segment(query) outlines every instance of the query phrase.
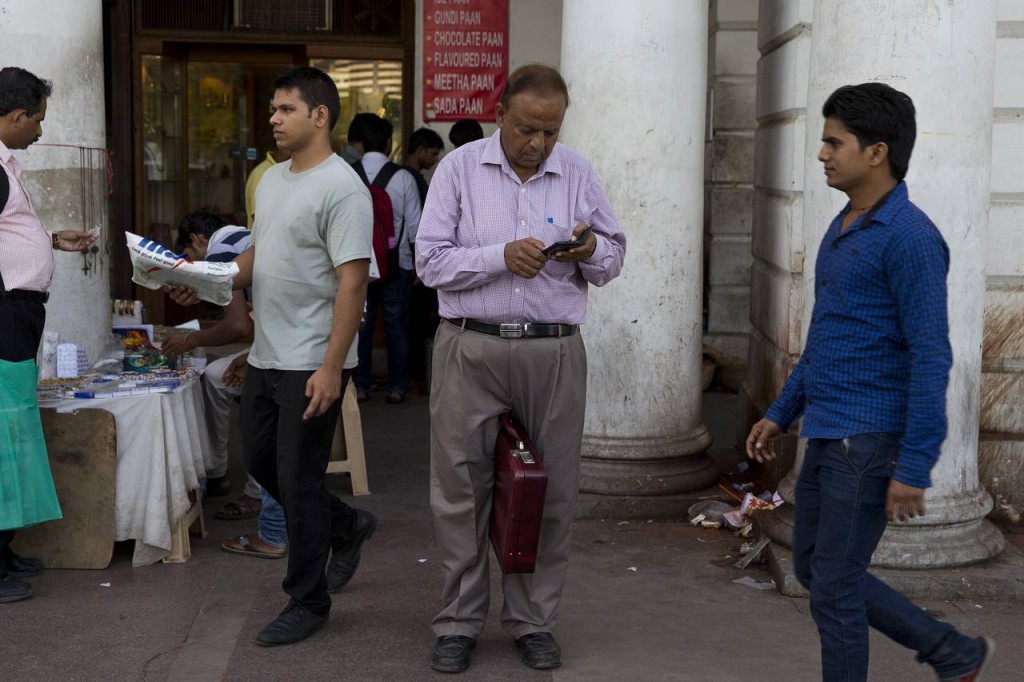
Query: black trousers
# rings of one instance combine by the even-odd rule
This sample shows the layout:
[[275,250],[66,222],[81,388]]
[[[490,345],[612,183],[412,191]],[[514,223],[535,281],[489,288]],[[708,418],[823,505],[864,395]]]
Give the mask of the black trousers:
[[[326,490],[325,479],[334,432],[339,419],[341,400],[336,400],[324,414],[306,421],[301,418],[309,402],[304,389],[313,371],[264,370],[249,365],[239,411],[247,470],[269,494],[281,503],[284,510],[289,541],[288,568],[282,587],[291,599],[318,614],[327,615],[331,605],[324,573],[331,547],[340,549],[346,547],[354,536],[357,519],[354,509]],[[351,370],[344,370],[342,377],[342,395],[351,376]]]
[[[43,304],[0,296],[0,352],[0,360],[12,362],[20,362],[31,359],[35,360],[45,323],[45,308]],[[15,534],[14,529],[0,531],[0,579],[6,575],[6,563],[12,555],[9,545]]]
[[426,340],[434,338],[440,321],[438,313],[438,299],[436,290],[428,287],[420,282],[413,286],[410,307],[409,342],[409,358],[408,365],[410,377],[419,381],[425,381],[427,365],[426,354]]

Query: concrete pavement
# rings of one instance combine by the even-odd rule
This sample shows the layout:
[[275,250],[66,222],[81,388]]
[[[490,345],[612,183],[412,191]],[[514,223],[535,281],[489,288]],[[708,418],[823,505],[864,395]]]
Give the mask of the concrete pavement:
[[[441,580],[428,504],[427,396],[413,395],[402,405],[387,405],[379,392],[363,408],[371,496],[352,499],[347,477],[332,477],[332,487],[350,502],[379,515],[379,531],[366,546],[358,575],[336,598],[330,621],[317,635],[300,644],[267,650],[254,645],[255,636],[287,603],[280,589],[285,563],[222,553],[218,544],[231,535],[254,531],[255,521],[219,521],[212,515],[227,498],[210,499],[205,506],[209,537],[192,543],[193,557],[187,564],[130,568],[131,547],[119,545],[110,568],[99,571],[52,570],[33,580],[37,593],[31,600],[0,606],[0,681],[219,680],[313,680],[392,681],[449,679],[428,667],[433,636],[428,624],[438,605]],[[572,559],[557,636],[563,647],[563,667],[542,673],[525,668],[493,615],[480,641],[470,671],[450,679],[573,682],[611,680],[725,682],[761,679],[809,681],[820,679],[817,636],[805,601],[732,583],[739,578],[769,579],[765,567],[732,568],[741,540],[728,532],[689,527],[681,507],[678,522],[610,519],[577,521]],[[994,635],[1000,647],[989,682],[1009,682],[1023,678],[1024,649],[1016,644],[1024,611],[1022,602],[923,602],[969,633]],[[935,678],[906,651],[881,637],[873,638],[871,680],[921,682]],[[706,393],[705,412],[724,460],[729,458],[734,396]],[[233,453],[233,478],[239,491],[243,477],[238,453]],[[492,610],[501,608],[496,573]],[[1020,533],[1009,536],[1019,545]]]

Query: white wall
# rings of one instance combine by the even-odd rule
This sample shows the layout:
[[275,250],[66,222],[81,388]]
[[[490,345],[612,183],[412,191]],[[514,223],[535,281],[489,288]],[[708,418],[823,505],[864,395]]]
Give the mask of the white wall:
[[[814,0],[760,1],[758,43],[761,56],[757,66],[756,116],[759,124],[755,137],[755,189],[752,232],[751,317],[752,327],[746,381],[743,391],[747,408],[760,415],[777,394],[801,352],[811,303],[809,282],[805,275],[807,239],[803,233],[804,181],[809,61]],[[744,432],[747,418],[745,414],[739,429]]]
[[706,143],[705,249],[706,267],[705,306],[707,310],[707,328],[703,343],[714,352],[719,363],[720,378],[727,386],[738,387],[747,360],[750,320],[751,227],[753,218],[755,102],[756,90],[758,0],[711,0],[709,19],[709,87],[712,93],[712,139]]
[[[560,60],[562,15],[562,0],[509,0],[509,73],[519,66],[531,63],[543,63],[559,68]],[[447,152],[453,149],[447,137],[453,122],[427,122],[423,120],[423,0],[416,0],[416,36],[414,117],[413,130],[424,126],[435,130],[445,142]],[[496,131],[495,122],[481,122],[486,136]]]
[[1020,171],[1024,150],[1024,0],[1002,0],[998,3],[995,77],[991,199],[989,219],[987,269],[988,280],[983,347],[979,463],[981,481],[994,497],[996,515],[1019,522],[1024,509],[1024,412],[1019,408],[1024,402],[1024,228],[1024,175]]
[[[98,168],[82,172],[80,147],[105,148],[105,138],[102,6],[99,0],[72,3],[67,0],[0,0],[1,66],[19,66],[53,82],[53,93],[49,100],[40,143],[15,154],[26,170],[24,174],[33,203],[45,227],[52,231],[83,228],[83,207],[91,203],[93,223],[102,225],[101,243],[106,248],[125,248],[123,236],[112,235],[106,224],[106,186],[105,155],[97,150],[89,153]],[[47,309],[46,329],[59,332],[62,340],[84,344],[93,362],[110,333],[109,272],[109,253],[103,250],[101,267],[84,274],[82,255],[56,252],[56,268]],[[83,187],[94,191],[91,201],[83,198]],[[40,146],[44,143],[66,145],[71,147]]]

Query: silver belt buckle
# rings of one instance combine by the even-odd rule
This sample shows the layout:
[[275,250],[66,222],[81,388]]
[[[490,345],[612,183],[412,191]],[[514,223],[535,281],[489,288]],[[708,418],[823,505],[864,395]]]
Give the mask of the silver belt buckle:
[[499,326],[499,336],[502,338],[522,338],[524,334],[524,325],[519,323],[501,323]]

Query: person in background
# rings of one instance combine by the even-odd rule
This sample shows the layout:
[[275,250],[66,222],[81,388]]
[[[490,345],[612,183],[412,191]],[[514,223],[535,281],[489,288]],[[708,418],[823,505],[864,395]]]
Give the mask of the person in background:
[[17,66],[0,69],[0,246],[0,384],[8,427],[19,436],[17,440],[7,434],[0,442],[0,550],[0,604],[19,601],[32,596],[32,585],[21,579],[37,576],[44,570],[42,560],[17,555],[10,546],[17,529],[62,517],[48,461],[36,399],[38,369],[35,362],[46,318],[45,304],[55,267],[54,250],[73,252],[86,251],[97,238],[93,233],[70,230],[47,232],[37,215],[22,176],[22,169],[11,150],[24,150],[40,139],[53,84]]
[[[410,379],[426,384],[427,352],[427,343],[435,334],[439,322],[437,292],[415,277],[410,298],[409,329],[409,358],[408,367]],[[428,182],[422,173],[433,168],[444,148],[444,142],[436,132],[427,128],[421,128],[411,133],[408,145],[408,155],[404,168],[410,172],[417,184],[422,208],[425,203],[428,190]]]
[[[232,486],[227,477],[231,402],[240,396],[249,351],[248,347],[209,363],[204,370],[203,381],[205,411],[212,448],[206,466],[206,493],[209,498],[230,494]],[[258,532],[255,536],[241,535],[232,538],[221,544],[224,551],[268,558],[284,557],[287,542],[283,509],[277,501],[249,475],[242,495],[236,500],[227,503],[214,515],[221,520],[242,520],[257,517]],[[246,251],[251,245],[251,231],[235,226],[225,225],[223,220],[211,213],[196,211],[185,216],[179,226],[176,248],[196,261],[230,262]],[[224,318],[208,329],[175,333],[163,342],[162,351],[170,357],[176,357],[200,347],[215,347],[251,341],[253,329],[247,298],[251,293],[235,290],[230,304],[224,308]]]
[[[217,215],[203,211],[193,211],[184,216],[179,224],[175,250],[186,255],[194,261],[228,262],[244,252],[250,245],[250,230],[238,226],[228,225]],[[227,363],[216,361],[205,366],[203,381],[206,417],[212,448],[206,459],[206,497],[217,497],[229,495],[233,487],[227,476],[230,395],[224,393],[219,379]],[[216,347],[242,342],[251,342],[253,329],[246,292],[235,290],[222,319],[206,329],[173,332],[161,345],[161,352],[169,358],[177,358],[198,348]],[[251,499],[253,509],[244,518],[253,518],[259,510],[259,486],[250,480],[239,504],[248,513]]]
[[354,164],[362,158],[365,152],[363,141],[363,129],[367,121],[372,121],[380,118],[372,113],[360,113],[355,115],[350,123],[347,133],[347,143],[340,153],[341,157],[350,164]]
[[849,200],[827,229],[815,263],[815,299],[805,351],[776,399],[746,439],[747,456],[760,462],[774,458],[769,443],[803,415],[801,437],[809,439],[795,492],[793,559],[796,577],[810,592],[810,609],[820,635],[822,674],[824,682],[863,682],[868,676],[869,626],[917,653],[917,661],[930,664],[942,682],[977,682],[993,654],[994,642],[987,638],[970,638],[930,614],[868,572],[870,561],[888,523],[925,515],[925,493],[947,432],[946,395],[952,359],[947,316],[947,279],[950,251],[935,223],[911,201],[905,179],[916,136],[916,112],[910,97],[884,84],[875,82],[838,88],[823,105],[824,123],[819,154],[828,186],[844,193]]
[[482,139],[484,135],[482,127],[480,123],[473,119],[461,119],[454,124],[449,132],[449,139],[456,149],[470,142]]
[[375,282],[368,287],[365,317],[365,323],[360,330],[358,344],[358,364],[353,375],[359,401],[368,400],[373,381],[372,367],[373,337],[378,309],[382,312],[386,339],[388,372],[385,396],[387,403],[397,404],[404,401],[409,384],[408,364],[409,344],[409,308],[414,277],[413,249],[421,214],[419,194],[413,175],[387,159],[391,152],[393,127],[389,121],[377,117],[364,123],[362,131],[365,152],[362,159],[353,166],[369,185],[380,175],[387,180],[384,188],[390,198],[394,219],[394,233],[398,242],[399,272],[389,272],[386,281]]
[[434,167],[444,149],[443,139],[434,131],[427,128],[421,128],[411,133],[408,144],[407,156],[404,168],[410,171],[417,185],[420,197],[421,209],[425,202],[428,189],[428,183],[423,173]]
[[247,179],[245,189],[245,200],[247,219],[247,226],[250,230],[253,225],[255,214],[255,196],[256,188],[260,180],[267,169],[276,163],[286,161],[289,157],[288,153],[279,149],[275,149],[268,152],[265,159],[252,169]]

